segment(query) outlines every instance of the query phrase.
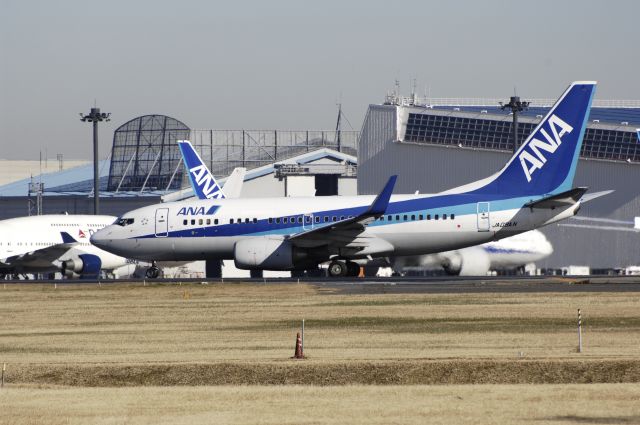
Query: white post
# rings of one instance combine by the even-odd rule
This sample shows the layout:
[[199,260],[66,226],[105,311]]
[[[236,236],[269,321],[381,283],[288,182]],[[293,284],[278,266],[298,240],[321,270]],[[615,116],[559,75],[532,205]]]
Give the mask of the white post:
[[305,325],[305,321],[303,318],[302,322],[301,339],[301,350],[303,354],[304,352],[304,335]]
[[581,311],[582,310],[578,309],[578,352],[581,353],[582,351],[582,339],[581,324],[582,326],[581,319]]

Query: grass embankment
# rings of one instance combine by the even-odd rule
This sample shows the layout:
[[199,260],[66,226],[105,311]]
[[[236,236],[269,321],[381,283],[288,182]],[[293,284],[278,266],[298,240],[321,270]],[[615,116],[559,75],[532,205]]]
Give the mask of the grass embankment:
[[[535,383],[640,382],[640,298],[635,293],[471,294],[390,294],[342,295],[308,285],[255,285],[233,284],[197,285],[57,285],[22,285],[0,289],[0,362],[8,362],[7,382],[40,383],[89,386],[263,384],[345,385],[350,384]],[[306,318],[305,351],[309,360],[292,361],[294,339],[302,318]],[[584,325],[584,353],[576,353],[576,308],[582,308]]]

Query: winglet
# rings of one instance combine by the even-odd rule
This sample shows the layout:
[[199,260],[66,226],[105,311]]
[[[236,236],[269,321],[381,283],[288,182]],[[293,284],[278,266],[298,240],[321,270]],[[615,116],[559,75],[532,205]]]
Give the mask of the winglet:
[[398,176],[393,174],[389,179],[383,189],[374,200],[366,214],[377,215],[382,215],[386,210],[396,182]]
[[65,232],[60,232],[64,244],[68,244],[77,243],[77,240],[72,237],[69,233]]

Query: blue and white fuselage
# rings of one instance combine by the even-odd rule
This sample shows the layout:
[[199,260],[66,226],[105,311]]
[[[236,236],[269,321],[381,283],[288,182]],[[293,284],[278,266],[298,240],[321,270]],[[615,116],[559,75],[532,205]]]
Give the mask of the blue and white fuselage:
[[[116,254],[147,260],[234,259],[239,268],[282,270],[309,267],[331,259],[336,263],[365,258],[429,254],[476,245],[527,231],[570,217],[578,211],[585,188],[572,188],[573,178],[595,87],[595,82],[576,82],[571,85],[502,170],[489,178],[433,195],[391,195],[396,178],[391,178],[378,196],[288,198],[212,199],[161,204],[138,209],[125,214],[114,224],[96,233],[91,242]],[[337,266],[334,275],[342,274]]]

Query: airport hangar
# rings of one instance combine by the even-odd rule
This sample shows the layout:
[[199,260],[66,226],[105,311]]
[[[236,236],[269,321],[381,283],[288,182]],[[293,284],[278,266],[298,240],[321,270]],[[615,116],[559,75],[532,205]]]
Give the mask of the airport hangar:
[[[356,161],[357,131],[291,131],[269,130],[193,130],[174,118],[162,115],[146,115],[130,120],[115,130],[108,159],[100,161],[100,214],[118,216],[127,211],[148,205],[193,197],[193,193],[176,142],[183,139],[190,139],[216,178],[226,176],[236,167],[248,168],[242,195],[248,197],[273,196],[356,195]],[[93,214],[93,164],[76,167],[19,180],[0,186],[0,219],[43,213]]]
[[[513,154],[512,114],[501,110],[498,99],[420,99],[415,96],[403,97],[393,94],[386,97],[384,104],[369,105],[363,124],[358,151],[358,194],[376,194],[392,173],[400,175],[394,193],[435,193],[489,176],[501,168]],[[571,265],[589,266],[592,273],[640,264],[640,231],[637,217],[640,213],[640,101],[600,101],[596,99],[593,104],[577,170],[574,186],[587,186],[591,192],[615,189],[613,193],[584,205],[577,217],[541,229],[554,247],[554,254],[538,263],[538,267],[556,269]],[[518,139],[522,144],[556,100],[533,99],[528,109],[519,115]]]

